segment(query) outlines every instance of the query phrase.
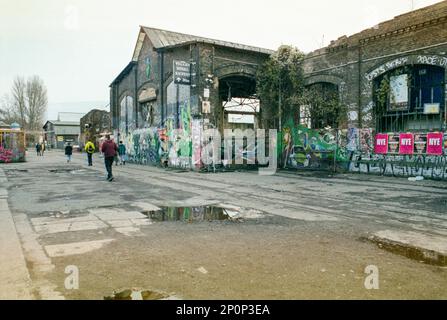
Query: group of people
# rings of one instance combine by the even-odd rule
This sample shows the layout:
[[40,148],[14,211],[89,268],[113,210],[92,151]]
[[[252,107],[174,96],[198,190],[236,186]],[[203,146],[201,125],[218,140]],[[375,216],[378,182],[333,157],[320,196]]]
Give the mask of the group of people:
[[[105,140],[100,147],[100,151],[104,157],[105,165],[107,172],[107,180],[111,182],[114,180],[112,168],[114,161],[118,167],[118,164],[125,165],[127,160],[127,156],[126,147],[121,140],[118,146],[112,139],[110,135],[107,135]],[[93,166],[93,155],[96,150],[95,144],[89,140],[86,144],[84,148],[87,155],[88,166]],[[65,154],[67,158],[67,163],[71,162],[73,151],[73,146],[68,142],[65,148]]]
[[37,156],[44,156],[44,153],[46,149],[46,147],[45,143],[41,143],[37,142],[35,148],[36,148]]

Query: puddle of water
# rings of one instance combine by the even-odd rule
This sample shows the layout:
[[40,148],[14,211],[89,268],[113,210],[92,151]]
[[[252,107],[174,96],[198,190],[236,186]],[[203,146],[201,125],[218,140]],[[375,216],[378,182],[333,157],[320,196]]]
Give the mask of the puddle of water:
[[145,213],[151,220],[158,222],[177,221],[194,222],[217,221],[225,221],[232,220],[239,212],[219,207],[213,206],[202,206],[200,207],[163,207],[158,211],[149,211]]
[[168,298],[168,295],[163,294],[158,292],[147,290],[132,290],[128,289],[123,291],[114,293],[112,296],[106,296],[105,295],[104,300],[158,300]]

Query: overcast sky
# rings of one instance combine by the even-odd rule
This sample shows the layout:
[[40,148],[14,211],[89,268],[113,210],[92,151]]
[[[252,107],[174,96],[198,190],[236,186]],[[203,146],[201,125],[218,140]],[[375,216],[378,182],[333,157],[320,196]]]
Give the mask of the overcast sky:
[[21,0],[0,0],[0,96],[9,92],[13,80],[16,75],[28,76],[36,74],[42,78],[47,86],[49,98],[49,118],[53,118],[57,111],[75,111],[76,102],[83,102],[82,113],[109,101],[108,85],[126,65],[130,61],[137,38],[140,24],[148,26],[273,49],[283,44],[292,44],[306,52],[316,49],[343,35],[350,35],[400,14],[435,3],[440,0],[245,0],[124,0],[41,0],[37,1]]

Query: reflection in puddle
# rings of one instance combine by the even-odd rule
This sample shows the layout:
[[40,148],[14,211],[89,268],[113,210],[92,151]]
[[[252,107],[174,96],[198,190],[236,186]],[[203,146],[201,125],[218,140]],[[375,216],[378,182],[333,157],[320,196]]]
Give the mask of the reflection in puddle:
[[152,220],[161,222],[168,221],[204,222],[205,221],[224,221],[231,220],[239,214],[239,212],[219,207],[213,206],[203,206],[199,207],[164,207],[157,211],[150,211],[145,214]]

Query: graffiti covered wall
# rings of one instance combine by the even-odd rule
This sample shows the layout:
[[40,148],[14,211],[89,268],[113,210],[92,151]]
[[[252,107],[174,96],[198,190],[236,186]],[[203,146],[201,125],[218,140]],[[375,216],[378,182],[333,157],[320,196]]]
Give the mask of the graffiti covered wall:
[[[372,173],[384,175],[407,177],[421,176],[426,178],[435,179],[447,179],[447,134],[437,133],[420,134],[402,133],[376,134],[376,147],[373,141],[370,145],[370,150],[375,150],[375,152],[365,152],[361,149],[354,151],[351,156],[349,171],[363,173]],[[438,150],[434,152],[430,145],[431,140],[430,136],[439,136],[438,141],[434,140],[438,145]],[[403,145],[407,142],[408,146]],[[383,142],[377,142],[383,140]]]
[[139,164],[144,164],[157,165],[189,169],[190,168],[200,168],[200,155],[195,155],[197,159],[193,160],[192,144],[194,136],[201,137],[202,124],[192,119],[189,92],[181,101],[167,104],[170,111],[170,115],[165,121],[163,127],[155,127],[136,129],[129,129],[127,133],[125,131],[120,133],[120,139],[126,147],[128,157],[128,161]]
[[284,168],[301,168],[326,169],[334,165],[335,163],[342,164],[347,160],[346,146],[342,141],[346,140],[341,137],[345,134],[338,130],[329,129],[317,130],[313,130],[301,125],[294,126],[292,119],[286,122],[279,139],[283,142],[278,145],[279,151],[278,153],[281,158],[280,162]]
[[[379,154],[375,152],[375,140],[377,136],[371,128],[339,130],[329,128],[320,130],[310,129],[301,125],[294,125],[292,119],[286,123],[281,134],[282,143],[278,146],[279,154],[283,168],[302,169],[314,169],[347,170],[352,172],[407,177],[421,176],[432,179],[447,179],[447,134],[435,133],[416,134],[400,133],[394,133],[384,134],[387,138],[386,154]],[[429,150],[431,137],[437,135],[441,137],[438,142],[440,148],[436,154]],[[407,152],[402,145],[402,141],[408,141]]]

